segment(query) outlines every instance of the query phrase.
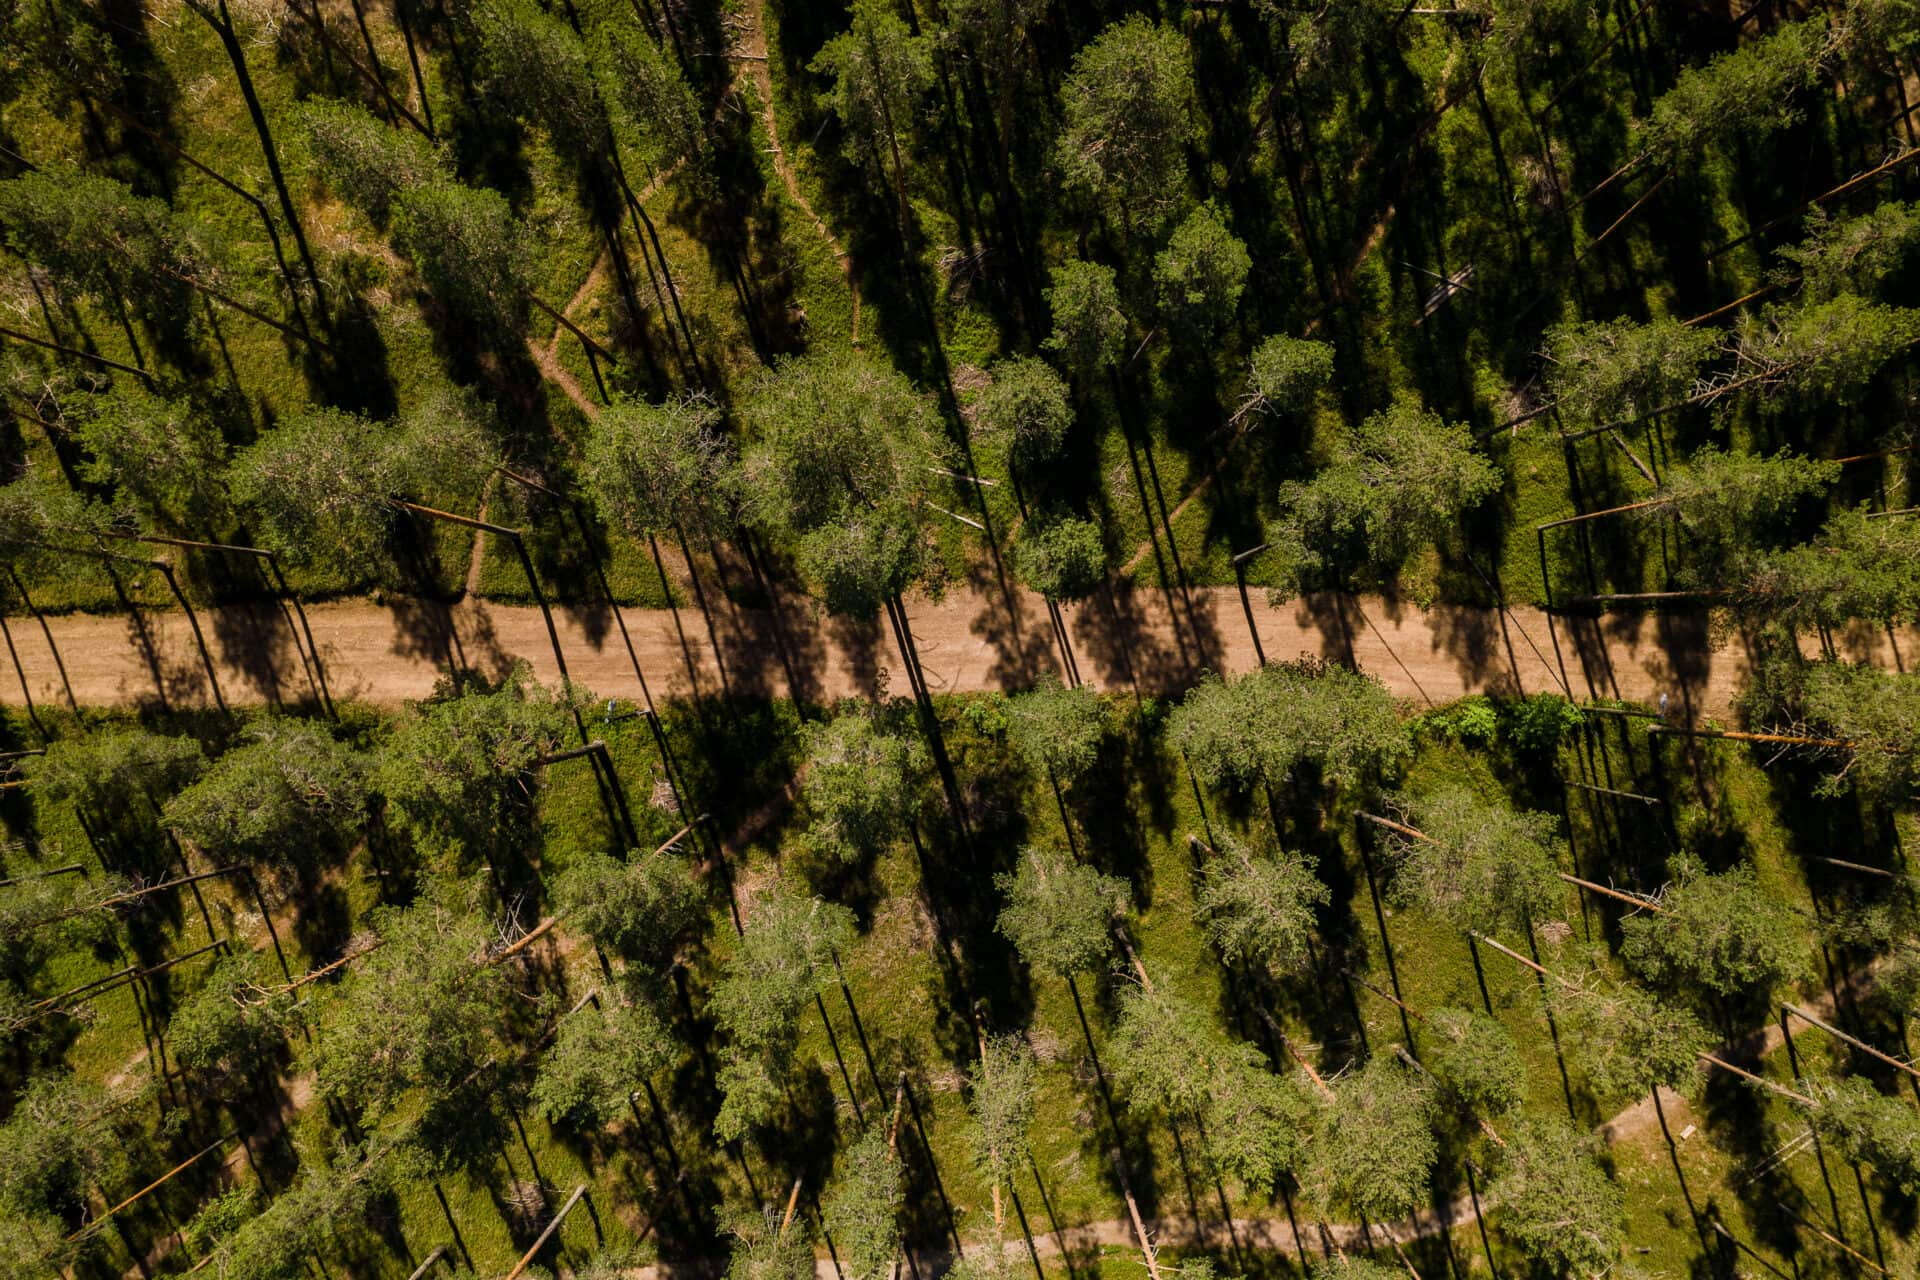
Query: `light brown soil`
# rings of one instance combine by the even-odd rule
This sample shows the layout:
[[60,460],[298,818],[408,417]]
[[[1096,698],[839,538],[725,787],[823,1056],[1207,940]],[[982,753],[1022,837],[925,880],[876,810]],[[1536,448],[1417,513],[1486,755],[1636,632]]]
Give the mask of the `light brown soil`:
[[[1461,606],[1422,609],[1369,596],[1318,596],[1270,608],[1256,593],[1250,603],[1268,661],[1314,656],[1355,664],[1417,707],[1441,704],[1472,692],[1554,691],[1651,703],[1669,693],[1673,718],[1728,720],[1749,663],[1740,637],[1717,635],[1703,615],[1665,612],[1576,621],[1524,607],[1505,611]],[[470,602],[447,606],[409,599],[318,604],[306,609],[334,698],[392,705],[427,696],[449,663],[496,677],[524,658],[543,681],[560,674],[537,609]],[[1166,691],[1186,686],[1202,671],[1240,672],[1257,664],[1241,601],[1231,588],[1180,593],[1141,589],[1063,609],[1080,675],[1098,688]],[[148,613],[139,620],[78,615],[49,619],[66,680],[38,626],[26,618],[8,622],[27,686],[37,704],[80,704],[205,705],[212,701],[191,632],[178,613]],[[714,627],[732,692],[785,697],[791,683],[812,700],[909,691],[897,646],[885,625],[825,617],[807,602],[784,601],[778,615],[715,599]],[[909,601],[909,619],[928,681],[935,692],[1023,689],[1061,665],[1040,598],[1023,594],[1017,634],[997,588]],[[228,702],[254,704],[312,697],[287,616],[275,608],[203,610],[201,616]],[[621,611],[654,696],[685,695],[693,668],[705,693],[721,683],[706,623],[696,609]],[[601,696],[637,700],[641,690],[610,608],[556,609],[560,646],[573,681]],[[1903,669],[1920,636],[1862,627],[1836,641],[1844,656]],[[22,691],[11,660],[0,659],[0,701],[18,706]]]

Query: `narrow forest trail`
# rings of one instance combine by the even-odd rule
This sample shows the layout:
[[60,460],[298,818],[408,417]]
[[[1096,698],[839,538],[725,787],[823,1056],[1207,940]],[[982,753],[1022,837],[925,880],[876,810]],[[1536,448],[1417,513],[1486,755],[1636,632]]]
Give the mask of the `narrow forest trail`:
[[765,29],[764,0],[753,0],[739,11],[747,26],[743,37],[731,55],[746,64],[744,70],[754,81],[761,97],[761,124],[767,136],[774,165],[788,196],[812,223],[816,231],[832,251],[848,285],[851,297],[850,344],[859,346],[860,294],[852,270],[850,256],[800,188],[796,174],[781,142],[774,103],[774,94]]
[[[1455,605],[1423,609],[1373,596],[1322,594],[1271,607],[1255,591],[1248,602],[1269,662],[1314,656],[1372,673],[1400,698],[1438,704],[1473,693],[1565,692],[1578,699],[1615,698],[1650,703],[1670,694],[1675,720],[1730,720],[1750,663],[1741,638],[1716,631],[1704,614],[1668,612],[1574,619],[1527,607],[1498,609]],[[334,697],[390,706],[429,695],[450,651],[464,668],[495,678],[523,658],[544,682],[559,678],[539,610],[470,600],[450,605],[410,597],[311,604],[306,610]],[[1198,588],[1180,598],[1177,629],[1166,592],[1138,587],[1062,610],[1083,677],[1101,689],[1174,692],[1206,672],[1237,673],[1258,665],[1241,600],[1232,588]],[[717,602],[712,625],[736,693],[780,697],[793,693],[775,636],[783,635],[800,696],[819,701],[906,688],[898,656],[880,623],[829,617],[806,605],[787,604],[779,615]],[[910,599],[909,616],[929,684],[936,693],[1024,689],[1058,667],[1042,600],[1029,592],[1015,594],[1022,616],[1016,640],[1004,594],[995,589]],[[47,619],[75,700],[89,706],[157,703],[155,668],[172,706],[212,702],[188,624],[180,614],[155,611],[139,617],[71,615]],[[264,604],[201,611],[223,692],[230,702],[255,705],[308,697],[306,678],[284,613]],[[719,687],[713,652],[696,609],[622,609],[636,653],[656,696],[687,695],[690,664],[705,690]],[[603,697],[638,699],[641,692],[609,607],[555,608],[560,641],[575,683]],[[22,679],[37,705],[65,705],[68,691],[40,628],[28,622],[10,627],[20,666],[0,658],[0,703],[20,705]],[[1836,637],[1838,651],[1852,660],[1902,668],[1920,645],[1920,631],[1860,627]]]

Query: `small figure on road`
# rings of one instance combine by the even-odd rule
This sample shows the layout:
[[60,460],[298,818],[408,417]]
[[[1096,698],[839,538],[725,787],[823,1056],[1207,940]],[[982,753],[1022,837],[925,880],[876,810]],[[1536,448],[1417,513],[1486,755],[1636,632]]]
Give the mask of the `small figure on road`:
[[1658,714],[1660,718],[1665,719],[1668,713],[1670,699],[1668,693],[1662,692],[1659,697],[1658,702]]

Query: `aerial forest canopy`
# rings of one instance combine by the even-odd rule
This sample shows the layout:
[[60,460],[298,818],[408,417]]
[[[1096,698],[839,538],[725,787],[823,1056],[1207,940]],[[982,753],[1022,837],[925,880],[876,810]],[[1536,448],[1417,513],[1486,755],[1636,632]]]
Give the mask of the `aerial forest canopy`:
[[1920,1275],[1920,666],[1920,3],[1715,4],[1704,0],[1093,0],[0,0],[0,1272],[31,1278],[862,1280],[1843,1277]]

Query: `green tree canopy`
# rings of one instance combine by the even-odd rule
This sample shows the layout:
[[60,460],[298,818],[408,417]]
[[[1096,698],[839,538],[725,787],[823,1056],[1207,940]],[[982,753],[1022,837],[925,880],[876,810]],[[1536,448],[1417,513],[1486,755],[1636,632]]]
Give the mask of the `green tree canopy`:
[[1298,972],[1308,962],[1318,909],[1329,901],[1329,890],[1315,875],[1309,860],[1274,846],[1271,841],[1254,842],[1223,834],[1217,854],[1202,865],[1195,895],[1194,917],[1228,963],[1243,963],[1280,973]]
[[901,1242],[899,1214],[904,1202],[904,1185],[899,1165],[884,1126],[876,1123],[868,1128],[843,1154],[840,1169],[824,1198],[822,1212],[825,1228],[835,1243],[843,1274],[850,1280],[881,1280],[890,1275]]
[[992,379],[978,394],[973,405],[976,427],[985,436],[1004,443],[1011,469],[1027,474],[1052,462],[1059,455],[1073,421],[1073,409],[1066,383],[1050,365],[1032,356],[1014,356],[998,360],[988,368]]
[[388,564],[388,535],[400,514],[391,500],[438,499],[442,493],[474,490],[498,454],[473,403],[452,392],[427,397],[401,420],[382,423],[333,409],[313,408],[289,416],[235,456],[228,479],[234,495],[257,523],[262,543],[292,563],[329,565],[362,573]]
[[1803,1109],[1815,1130],[1853,1162],[1864,1164],[1906,1196],[1920,1195],[1920,1118],[1905,1098],[1886,1096],[1867,1079],[1852,1076],[1830,1081],[1800,1081],[1800,1088],[1816,1097],[1819,1105]]
[[239,860],[307,873],[314,868],[329,844],[336,847],[358,835],[368,813],[369,763],[320,724],[272,717],[253,722],[242,743],[218,758],[202,777],[165,803],[163,822],[217,861]]
[[1501,488],[1500,469],[1474,451],[1467,428],[1405,401],[1369,417],[1337,444],[1334,458],[1308,482],[1288,481],[1279,494],[1282,511],[1268,537],[1281,561],[1283,584],[1275,594],[1296,591],[1319,576],[1345,581],[1361,569],[1389,575],[1417,548],[1453,534],[1464,515]]
[[1429,1012],[1425,1022],[1434,1034],[1424,1062],[1453,1104],[1480,1116],[1498,1117],[1518,1108],[1524,1096],[1525,1064],[1518,1042],[1499,1020],[1476,1010],[1445,1007]]
[[677,63],[653,39],[630,23],[607,21],[589,32],[588,48],[615,115],[638,141],[647,164],[657,171],[673,164],[697,150],[704,127],[698,104]]
[[1695,860],[1681,859],[1676,866],[1676,879],[1660,896],[1661,912],[1633,914],[1622,921],[1621,955],[1628,965],[1652,982],[1686,992],[1707,992],[1720,997],[1762,995],[1799,976],[1809,967],[1805,931],[1792,909],[1762,886],[1751,866],[1741,865],[1719,874],[1708,874]]
[[1799,115],[1794,92],[1815,83],[1833,46],[1824,17],[1779,26],[1766,35],[1739,44],[1705,64],[1682,71],[1672,87],[1655,101],[1650,115],[1638,122],[1644,155],[1662,165],[1691,160],[1702,148],[1736,138],[1757,139],[1792,123]]
[[904,834],[919,811],[919,785],[927,770],[926,751],[919,738],[894,733],[868,710],[853,710],[806,729],[807,765],[801,789],[816,823],[811,834],[844,862],[852,862],[877,853]]
[[1545,381],[1550,397],[1566,416],[1593,425],[1629,420],[1683,401],[1691,394],[1702,367],[1718,350],[1720,338],[1711,328],[1689,326],[1664,316],[1643,324],[1626,319],[1569,322],[1548,330],[1545,342]]
[[1429,1201],[1428,1181],[1439,1150],[1431,1125],[1434,1108],[1433,1090],[1412,1069],[1392,1058],[1376,1057],[1337,1084],[1335,1101],[1326,1109],[1312,1139],[1311,1177],[1326,1202],[1342,1205],[1372,1221],[1387,1221],[1407,1216]]
[[827,100],[845,128],[861,147],[860,161],[880,167],[899,164],[899,137],[910,126],[918,99],[931,87],[934,79],[933,52],[929,38],[914,33],[888,0],[853,0],[850,29],[826,41],[808,69],[831,80],[832,87]]
[[167,1043],[179,1066],[216,1085],[231,1080],[243,1080],[269,1065],[283,1046],[294,1013],[291,994],[275,995],[260,985],[257,958],[250,954],[225,956],[207,976],[203,984],[174,1011],[167,1025]]
[[1131,1105],[1149,1113],[1163,1112],[1177,1121],[1197,1121],[1206,1134],[1207,1154],[1223,1171],[1254,1190],[1270,1192],[1301,1161],[1301,1134],[1311,1126],[1310,1105],[1290,1080],[1268,1073],[1258,1049],[1224,1035],[1204,1012],[1181,997],[1160,989],[1129,988],[1122,998],[1120,1016],[1109,1052],[1115,1079]]
[[534,257],[526,243],[524,231],[504,197],[490,188],[473,188],[448,178],[437,178],[401,192],[393,204],[392,244],[413,266],[445,317],[484,342],[505,350],[526,331],[531,286],[529,271]]
[[1175,328],[1203,343],[1231,327],[1252,263],[1244,243],[1232,233],[1219,209],[1210,202],[1199,206],[1174,229],[1166,246],[1154,257],[1153,275],[1163,315]]
[[114,506],[136,527],[176,536],[203,537],[213,532],[226,513],[227,499],[222,480],[227,451],[219,431],[205,411],[186,400],[167,400],[134,386],[121,386],[104,395],[68,397],[65,403],[67,422],[87,453],[78,471],[83,480],[112,490]]
[[1388,843],[1396,850],[1391,892],[1398,901],[1419,906],[1455,928],[1487,934],[1509,929],[1522,933],[1551,918],[1565,899],[1558,876],[1566,845],[1558,834],[1558,820],[1549,814],[1513,810],[1500,801],[1489,802],[1461,788],[1447,788],[1413,804],[1412,824],[1431,839],[1423,840],[1387,832]]
[[1920,677],[1842,662],[1822,662],[1807,669],[1804,679],[1804,723],[1816,735],[1852,743],[1837,754],[1844,763],[1821,783],[1821,791],[1837,795],[1852,787],[1867,796],[1898,804],[1920,791]]
[[215,1255],[220,1275],[253,1280],[300,1280],[308,1275],[309,1257],[338,1244],[342,1236],[361,1231],[377,1204],[394,1185],[382,1163],[349,1149],[338,1153],[332,1164],[317,1160],[305,1161],[295,1182],[224,1241]]
[[546,131],[562,161],[593,162],[605,154],[607,120],[587,50],[566,20],[541,8],[534,0],[482,0],[464,15],[478,33],[485,92],[512,113]]
[[997,930],[1011,941],[1029,967],[1067,977],[1097,968],[1112,950],[1111,926],[1131,896],[1126,882],[1074,861],[1059,851],[1031,845],[1022,851],[1015,874],[997,873],[994,884],[1007,902],[998,915]]
[[1891,292],[1887,287],[1912,262],[1916,249],[1920,249],[1920,205],[1895,200],[1883,202],[1867,213],[1835,221],[1820,207],[1808,215],[1805,238],[1799,244],[1784,246],[1777,253],[1788,266],[1775,274],[1781,284],[1797,283],[1803,298],[1822,303],[1848,294],[1873,295]]
[[632,536],[643,536],[690,524],[697,527],[714,514],[725,511],[730,481],[730,462],[717,407],[703,397],[685,395],[658,405],[625,397],[606,407],[592,424],[584,462],[584,478],[605,520]]
[[380,746],[374,769],[374,786],[422,839],[458,850],[462,845],[486,861],[513,851],[510,847],[525,837],[530,781],[543,757],[559,749],[570,723],[563,703],[535,682],[522,662],[496,690],[455,693],[444,686],[439,696],[415,705],[397,720]]
[[985,1039],[981,1056],[969,1070],[970,1139],[975,1163],[989,1185],[998,1188],[1010,1187],[1026,1165],[1031,1147],[1030,1131],[1033,1123],[1038,1090],[1038,1061],[1028,1043],[1020,1036],[1008,1034]]
[[642,970],[657,973],[666,970],[678,948],[699,927],[706,911],[687,859],[674,849],[620,860],[602,852],[588,850],[575,854],[554,883],[555,911],[565,915],[570,927],[590,938],[605,951]]
[[753,902],[744,934],[713,989],[711,1008],[730,1041],[719,1073],[723,1099],[714,1130],[723,1142],[737,1139],[770,1116],[780,1097],[779,1082],[789,1065],[798,1033],[798,1017],[832,968],[833,957],[852,943],[855,920],[846,908],[775,886]]
[[406,192],[446,176],[444,164],[432,145],[418,134],[388,126],[362,108],[329,98],[317,96],[305,99],[295,107],[295,116],[305,135],[321,180],[344,202],[364,214],[378,228],[387,228],[396,201]]
[[1782,452],[1771,457],[1722,451],[1709,445],[1681,464],[1669,466],[1653,505],[1633,513],[1640,519],[1676,522],[1684,528],[1690,555],[1699,575],[1718,576],[1724,564],[1751,548],[1776,540],[1783,526],[1803,502],[1824,492],[1838,478],[1840,467],[1831,461],[1807,458]]
[[1562,1032],[1579,1047],[1588,1080],[1597,1093],[1612,1097],[1645,1095],[1658,1086],[1681,1091],[1696,1081],[1701,1070],[1699,1056],[1714,1044],[1712,1035],[1690,1012],[1667,1004],[1642,988],[1593,974],[1574,987],[1552,987],[1551,994]]
[[734,1215],[727,1223],[727,1232],[735,1239],[726,1276],[727,1280],[814,1280],[815,1258],[806,1214],[797,1214],[791,1224],[783,1224],[783,1215],[773,1206],[767,1205],[759,1212]]
[[0,224],[7,245],[24,258],[47,269],[65,287],[100,301],[126,295],[141,320],[156,334],[187,335],[197,331],[198,319],[190,283],[213,274],[213,249],[205,233],[176,216],[163,200],[137,195],[124,183],[64,166],[49,166],[0,182]]
[[868,618],[916,577],[925,555],[921,528],[932,466],[946,457],[932,403],[895,370],[869,356],[841,349],[821,349],[800,357],[788,357],[752,379],[738,407],[752,437],[743,452],[740,472],[744,514],[748,521],[789,541],[802,572],[832,612]]
[[1015,567],[1024,583],[1051,601],[1075,601],[1091,596],[1106,580],[1106,550],[1101,527],[1093,521],[1069,515],[1060,515],[1026,524],[1014,546]]
[[48,743],[44,755],[26,758],[26,772],[37,796],[51,802],[72,802],[88,812],[107,831],[133,846],[147,846],[148,855],[158,855],[160,806],[170,797],[199,778],[209,765],[198,740],[162,735],[134,726],[101,727],[85,734],[58,738]]
[[1102,264],[1070,258],[1051,269],[1046,298],[1054,326],[1043,346],[1059,355],[1075,375],[1087,380],[1119,360],[1124,353],[1127,325],[1113,269]]
[[340,995],[317,1030],[314,1058],[319,1093],[373,1123],[390,1116],[411,1090],[422,1089],[429,1104],[454,1105],[457,1087],[488,1057],[503,1019],[507,992],[502,971],[485,963],[491,933],[486,917],[469,904],[478,896],[466,886],[444,883],[431,886],[424,898],[408,909],[378,908],[372,918],[381,946],[350,964]]
[[1617,1261],[1625,1238],[1624,1194],[1587,1149],[1587,1139],[1559,1121],[1532,1121],[1518,1127],[1502,1152],[1499,1173],[1493,1184],[1498,1207],[1493,1219],[1500,1233],[1546,1274],[1563,1275],[1604,1275]]
[[1920,615],[1920,520],[1877,518],[1862,508],[1842,508],[1831,517],[1821,534],[1810,543],[1740,556],[1735,566],[1743,575],[1734,586],[1744,607],[1793,631],[1839,628],[1856,619],[1890,622]]
[[1260,782],[1278,783],[1303,766],[1313,765],[1331,786],[1349,786],[1372,774],[1391,771],[1409,754],[1410,744],[1386,689],[1376,678],[1313,660],[1270,665],[1227,681],[1211,676],[1189,692],[1171,719],[1171,740],[1186,754],[1196,773],[1210,785],[1243,790]]
[[1061,786],[1070,787],[1088,775],[1096,766],[1109,732],[1105,705],[1096,691],[1085,685],[1068,688],[1049,672],[1033,689],[1013,696],[1008,702],[1008,735],[1015,752],[1034,770],[1048,774]]
[[1250,358],[1242,411],[1252,410],[1277,415],[1300,414],[1310,408],[1317,394],[1331,383],[1334,372],[1333,346],[1329,343],[1274,334],[1253,350]]
[[644,1003],[611,1002],[605,1010],[584,1008],[562,1019],[555,1041],[543,1054],[530,1096],[537,1111],[551,1122],[563,1121],[585,1130],[603,1129],[629,1113],[629,1097],[646,1080],[668,1067],[676,1054],[672,1034],[656,1013]]
[[103,1091],[59,1070],[28,1079],[18,1094],[6,1123],[0,1126],[0,1143],[9,1155],[0,1164],[0,1214],[33,1234],[32,1245],[53,1249],[70,1229],[66,1224],[77,1215],[99,1185],[118,1181],[126,1164],[127,1147],[136,1132],[131,1111],[117,1109]]
[[1055,144],[1055,160],[1067,189],[1113,205],[1129,229],[1153,223],[1177,209],[1186,194],[1185,151],[1195,137],[1197,100],[1187,42],[1179,32],[1134,15],[1113,24],[1077,53],[1062,89],[1063,126]]
[[1920,309],[1887,306],[1847,292],[1828,300],[1769,307],[1742,316],[1735,333],[1736,366],[1701,394],[1708,399],[1750,385],[1766,389],[1777,398],[1798,406],[1816,403],[1852,404],[1865,393],[1876,374],[1898,353],[1920,341]]

